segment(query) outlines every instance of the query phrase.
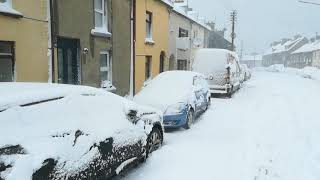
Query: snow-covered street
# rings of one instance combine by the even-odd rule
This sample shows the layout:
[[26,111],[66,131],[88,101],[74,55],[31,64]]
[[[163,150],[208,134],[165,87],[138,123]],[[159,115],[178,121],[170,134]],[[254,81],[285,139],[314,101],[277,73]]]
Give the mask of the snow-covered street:
[[275,179],[288,180],[320,180],[320,116],[319,112],[320,104],[320,81],[305,79],[295,74],[263,72],[254,72],[252,79],[244,85],[242,89],[231,99],[213,99],[211,108],[201,117],[189,131],[182,130],[166,133],[163,147],[152,155],[145,163],[125,174],[121,179],[128,180],[197,180],[271,180]]

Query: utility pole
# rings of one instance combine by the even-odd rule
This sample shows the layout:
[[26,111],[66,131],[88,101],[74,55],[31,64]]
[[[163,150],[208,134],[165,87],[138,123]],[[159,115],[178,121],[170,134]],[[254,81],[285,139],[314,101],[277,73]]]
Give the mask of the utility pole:
[[306,4],[316,5],[320,6],[320,3],[311,2],[307,1],[300,1],[302,0],[298,1],[298,2]]
[[243,48],[244,44],[242,39],[241,42],[241,44],[240,57],[241,62],[243,59],[243,53],[244,49],[243,51],[244,46]]
[[232,41],[232,45],[231,50],[234,51],[235,51],[235,40],[236,36],[235,29],[235,24],[237,20],[237,11],[235,10],[234,9],[231,13],[231,18],[232,28],[231,37]]

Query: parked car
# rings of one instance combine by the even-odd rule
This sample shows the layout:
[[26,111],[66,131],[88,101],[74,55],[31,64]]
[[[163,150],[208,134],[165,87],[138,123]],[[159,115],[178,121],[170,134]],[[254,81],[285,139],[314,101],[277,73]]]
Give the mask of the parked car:
[[244,77],[244,81],[246,81],[250,79],[252,74],[251,71],[246,64],[241,64],[241,70]]
[[240,68],[241,66],[240,71],[240,82],[241,84],[245,82],[246,80],[246,71],[241,65]]
[[176,128],[184,127],[185,129],[189,129],[192,125],[196,117],[201,113],[207,110],[210,105],[211,100],[208,85],[203,75],[198,73],[185,71],[171,71],[162,73],[156,77],[134,97],[134,101],[138,103],[156,108],[160,110],[164,113],[164,125],[165,129]]
[[193,71],[198,72],[204,74],[208,82],[211,94],[225,94],[231,97],[234,92],[240,88],[240,69],[238,57],[236,53],[228,50],[220,49],[198,49],[195,54],[195,59],[193,65]]
[[129,165],[145,160],[148,155],[160,147],[163,141],[163,129],[162,114],[154,109],[140,106],[121,97],[98,89],[80,86],[39,84],[17,83],[0,83],[0,170],[0,179],[32,179],[36,180],[61,179],[108,179],[118,174]]

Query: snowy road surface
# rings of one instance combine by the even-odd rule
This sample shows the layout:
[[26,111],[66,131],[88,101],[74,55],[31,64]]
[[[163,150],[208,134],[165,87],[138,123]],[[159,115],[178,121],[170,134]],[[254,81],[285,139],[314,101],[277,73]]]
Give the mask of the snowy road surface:
[[152,155],[146,162],[135,169],[129,171],[122,179],[127,180],[252,180],[320,180],[320,82],[283,73],[255,72],[253,78],[231,99],[213,99],[213,105],[189,131],[180,130],[166,134],[164,146]]

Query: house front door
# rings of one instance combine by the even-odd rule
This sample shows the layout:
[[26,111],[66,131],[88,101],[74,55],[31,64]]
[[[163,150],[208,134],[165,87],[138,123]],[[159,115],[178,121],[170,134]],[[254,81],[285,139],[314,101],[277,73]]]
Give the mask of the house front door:
[[74,85],[80,84],[80,72],[79,43],[80,45],[79,40],[75,39],[58,38],[58,82],[64,84],[76,84]]

